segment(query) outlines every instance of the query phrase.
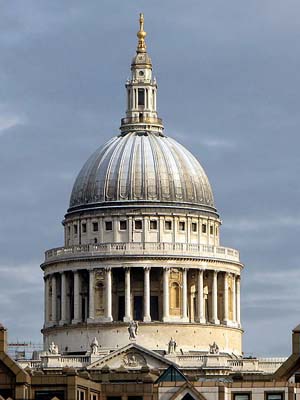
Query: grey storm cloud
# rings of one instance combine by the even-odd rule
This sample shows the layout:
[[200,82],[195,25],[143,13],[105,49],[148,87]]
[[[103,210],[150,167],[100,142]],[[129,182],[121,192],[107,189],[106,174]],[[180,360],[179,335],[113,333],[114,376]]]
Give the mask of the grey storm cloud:
[[299,323],[300,277],[298,256],[300,227],[300,192],[299,177],[300,85],[299,20],[300,4],[298,0],[210,1],[189,0],[141,1],[47,1],[18,1],[1,3],[0,29],[0,321],[9,328],[10,339],[41,341],[40,333],[43,317],[43,278],[39,267],[45,250],[63,244],[62,218],[68,206],[69,197],[75,177],[85,160],[96,148],[118,132],[120,118],[124,115],[125,101],[124,83],[129,74],[131,58],[135,51],[138,12],[144,11],[148,48],[159,85],[158,102],[160,115],[164,120],[166,133],[182,143],[198,157],[207,172],[213,187],[217,206],[223,222],[221,243],[239,249],[245,266],[242,284],[242,317],[245,330],[243,351],[256,355],[289,355],[291,329]]

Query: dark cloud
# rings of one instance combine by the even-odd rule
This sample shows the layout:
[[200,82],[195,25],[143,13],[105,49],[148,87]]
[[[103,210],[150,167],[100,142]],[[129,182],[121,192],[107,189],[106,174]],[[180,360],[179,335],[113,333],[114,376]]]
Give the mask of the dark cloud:
[[300,33],[298,18],[300,7],[298,0],[258,0],[246,3],[235,0],[229,3],[192,0],[185,4],[178,0],[142,2],[137,5],[120,1],[74,1],[68,4],[56,1],[19,1],[2,4],[0,20],[0,180],[1,184],[0,203],[0,319],[10,330],[11,337],[38,340],[42,321],[43,283],[38,264],[43,260],[43,250],[63,244],[63,234],[60,222],[66,210],[73,182],[84,161],[94,149],[118,132],[119,122],[124,113],[125,100],[124,83],[129,73],[130,62],[135,50],[138,11],[145,12],[149,51],[152,57],[159,86],[159,109],[168,134],[182,143],[200,159],[213,185],[217,206],[223,220],[222,239],[224,245],[238,248],[245,263],[242,291],[242,312],[245,331],[244,352],[265,355],[287,355],[290,350],[290,330],[299,323],[298,266],[297,248],[300,230],[299,151],[300,56],[297,51]]

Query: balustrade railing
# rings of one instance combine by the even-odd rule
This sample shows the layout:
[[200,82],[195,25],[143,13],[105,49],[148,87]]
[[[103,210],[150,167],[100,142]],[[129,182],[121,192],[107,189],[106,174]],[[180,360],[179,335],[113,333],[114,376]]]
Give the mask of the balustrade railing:
[[[223,359],[224,355],[219,361],[220,368],[228,366],[232,371],[247,372],[272,373],[276,371],[287,358],[259,358]],[[55,356],[43,355],[40,360],[19,360],[18,362],[21,367],[24,368],[28,367],[32,369],[51,368],[61,368],[66,367],[81,368],[89,365],[92,361],[90,357],[85,355],[77,356],[59,355]],[[194,355],[177,355],[176,360],[177,363],[182,366],[186,365],[205,366],[210,356],[202,354]]]
[[225,247],[199,244],[175,243],[157,243],[153,242],[138,243],[133,242],[129,243],[116,243],[88,244],[76,245],[69,247],[61,247],[51,249],[45,252],[45,260],[48,261],[57,258],[62,258],[75,257],[79,255],[87,255],[91,256],[106,255],[146,255],[187,256],[223,259],[231,261],[239,262],[239,253],[237,250]]

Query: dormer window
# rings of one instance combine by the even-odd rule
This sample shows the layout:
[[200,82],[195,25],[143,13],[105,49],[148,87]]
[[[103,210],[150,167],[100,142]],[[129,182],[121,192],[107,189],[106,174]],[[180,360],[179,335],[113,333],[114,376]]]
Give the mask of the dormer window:
[[135,220],[135,229],[138,230],[142,230],[142,220]]
[[106,221],[105,224],[105,230],[108,231],[112,231],[112,221]]
[[179,231],[185,231],[185,222],[184,221],[180,221],[179,224]]
[[124,230],[123,231],[127,230],[127,221],[125,220],[121,220],[120,223],[120,230]]
[[158,224],[157,225],[157,220],[150,220],[150,230],[157,230]]

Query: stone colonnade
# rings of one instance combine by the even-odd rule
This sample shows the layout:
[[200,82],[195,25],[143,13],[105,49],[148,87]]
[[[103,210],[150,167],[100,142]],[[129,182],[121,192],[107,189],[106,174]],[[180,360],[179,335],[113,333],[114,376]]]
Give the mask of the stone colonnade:
[[[105,268],[88,270],[88,287],[85,293],[86,299],[84,316],[81,298],[83,294],[80,275],[81,270],[69,271],[45,275],[45,327],[56,325],[63,325],[67,323],[77,324],[83,321],[92,322],[113,322],[113,300],[112,273],[114,268],[106,267]],[[180,316],[175,319],[170,313],[170,274],[171,268],[163,267],[162,282],[162,322],[190,322],[188,311],[188,271],[196,272],[196,310],[193,322],[219,324],[241,327],[240,314],[240,275],[223,271],[188,268],[183,268],[182,272]],[[124,289],[125,307],[123,321],[128,322],[133,319],[132,312],[132,292],[131,285],[134,278],[134,268],[124,268]],[[99,321],[95,319],[95,273],[100,270],[104,271],[104,314]],[[143,322],[151,322],[151,281],[150,277],[151,267],[143,267],[144,274],[143,291]],[[209,319],[205,310],[205,298],[204,273],[211,273],[211,309]],[[229,276],[232,281],[230,293],[232,307],[230,319],[229,312]],[[67,274],[72,281],[72,293],[67,293]],[[222,284],[222,310],[220,310],[219,294],[220,283]],[[218,319],[221,311],[223,320]],[[221,282],[218,281],[222,277]]]

